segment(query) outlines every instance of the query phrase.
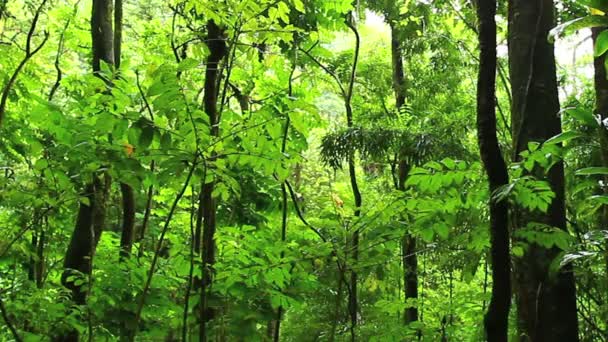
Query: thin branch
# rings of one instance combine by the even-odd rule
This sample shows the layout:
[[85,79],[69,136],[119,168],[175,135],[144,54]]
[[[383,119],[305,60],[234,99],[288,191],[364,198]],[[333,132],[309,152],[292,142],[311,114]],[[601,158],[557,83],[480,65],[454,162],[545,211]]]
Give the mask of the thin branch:
[[138,329],[142,311],[145,303],[145,299],[150,287],[161,250],[163,246],[164,239],[169,227],[171,221],[179,203],[189,185],[198,161],[198,152],[194,158],[188,174],[182,188],[173,202],[162,229],[150,267],[146,281],[144,285],[140,299],[137,308],[135,318],[134,329],[130,338],[133,342]]
[[315,227],[308,222],[303,215],[300,208],[294,191],[289,181],[285,180],[285,182],[284,182],[288,189],[297,215],[301,222],[315,233],[323,242],[327,242],[328,241],[326,237],[320,232],[320,230]]
[[62,78],[63,74],[60,65],[60,59],[63,53],[64,47],[65,34],[71,22],[71,18],[75,17],[77,13],[80,0],[78,0],[74,6],[73,12],[71,17],[67,19],[60,36],[56,55],[54,65],[57,74],[55,82],[52,87],[49,93],[48,97],[48,101],[52,101],[53,98],[60,85]]
[[49,32],[44,30],[44,37],[41,43],[33,51],[31,48],[31,43],[40,15],[44,7],[48,0],[43,0],[36,11],[31,25],[27,35],[26,44],[25,55],[13,73],[8,82],[3,89],[0,101],[0,127],[1,129],[5,115],[7,102],[9,94],[19,74],[23,68],[32,57],[42,49],[49,37]]
[[298,50],[302,52],[329,75],[335,80],[337,84],[340,89],[341,93],[345,98],[348,96],[346,90],[337,75],[333,72],[326,66],[320,62],[320,61],[310,54],[309,50],[301,49],[303,48],[298,48]]

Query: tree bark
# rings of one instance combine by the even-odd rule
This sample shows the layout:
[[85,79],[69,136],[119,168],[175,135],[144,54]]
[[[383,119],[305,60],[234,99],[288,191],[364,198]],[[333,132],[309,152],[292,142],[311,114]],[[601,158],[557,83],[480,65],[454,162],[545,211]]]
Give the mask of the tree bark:
[[[207,322],[213,319],[214,311],[209,307],[208,303],[213,277],[213,269],[215,262],[215,244],[214,237],[216,229],[216,211],[217,205],[216,200],[213,196],[214,181],[208,183],[203,179],[201,203],[203,222],[201,264],[202,281],[200,307],[200,323],[199,341],[204,342],[207,338]],[[219,137],[219,124],[220,114],[217,106],[219,90],[220,63],[227,54],[227,47],[224,32],[213,20],[208,20],[207,25],[207,39],[206,43],[209,49],[205,77],[203,103],[205,111],[209,118],[211,136]]]
[[117,70],[121,64],[122,38],[123,6],[123,0],[115,0],[114,7],[114,21],[113,44],[114,64]]
[[391,31],[391,46],[392,68],[393,87],[395,94],[397,110],[400,110],[405,103],[407,95],[402,51],[397,29],[394,22],[392,20],[389,24]]
[[101,69],[101,61],[113,65],[114,61],[113,39],[112,20],[113,7],[112,0],[93,0],[92,6],[91,25],[93,59],[92,61],[93,71],[98,73]]
[[[509,32],[508,36],[510,72],[513,92],[512,121],[514,153],[514,159],[519,160],[519,153],[527,148],[528,143],[533,141],[541,143],[561,132],[561,121],[558,115],[560,107],[558,96],[554,50],[547,38],[549,30],[554,26],[554,5],[552,0],[509,0]],[[578,341],[578,332],[575,283],[571,265],[565,265],[556,276],[549,276],[550,263],[561,253],[556,247],[548,249],[530,242],[523,256],[515,260],[514,277],[517,305],[517,324],[521,341]],[[543,214],[527,212],[518,207],[514,208],[513,227],[519,229],[532,222],[538,222],[566,230],[564,165],[561,161],[550,169],[546,178],[540,172],[536,172],[536,176],[546,179],[550,184],[555,196],[547,212]]]
[[488,178],[490,194],[489,206],[490,216],[490,235],[491,239],[490,256],[492,267],[492,294],[489,306],[484,321],[487,341],[508,342],[508,317],[510,308],[511,298],[509,237],[508,218],[509,209],[507,200],[497,201],[491,199],[495,191],[509,182],[508,170],[499,145],[496,122],[496,71],[497,67],[496,38],[497,31],[495,18],[497,5],[495,0],[487,0],[478,2],[477,9],[479,28],[480,60],[477,90],[477,130],[480,153]]
[[[107,174],[102,176],[95,174],[91,183],[87,184],[83,195],[89,203],[85,203],[81,201],[74,231],[69,244],[64,261],[64,271],[61,278],[62,284],[71,291],[72,299],[76,305],[84,305],[86,302],[88,283],[85,288],[81,285],[76,285],[73,278],[79,274],[90,279],[92,271],[93,258],[105,221],[105,209],[111,180]],[[114,64],[112,22],[112,0],[93,0],[92,6],[91,21],[92,50],[93,54],[92,62],[93,72],[97,74],[101,71],[101,60],[110,65]],[[78,341],[78,333],[75,329],[64,333],[54,339],[58,341]]]
[[[418,299],[418,293],[416,239],[408,231],[403,235],[401,248],[402,254],[404,291],[405,295],[404,300],[406,304],[409,299]],[[397,29],[392,21],[389,24],[391,31],[391,45],[393,86],[395,97],[397,110],[400,110],[405,104],[407,92],[403,62],[403,55]],[[405,191],[405,183],[408,177],[410,166],[404,159],[404,155],[399,155],[398,170],[397,185],[399,191]],[[415,305],[414,307],[407,307],[404,311],[404,324],[407,325],[418,320],[418,309]]]
[[[122,201],[122,210],[123,216],[122,225],[122,229],[119,255],[121,260],[128,258],[131,254],[134,237],[134,230],[136,210],[135,195],[133,188],[129,185],[121,181],[120,186]],[[113,51],[114,66],[118,70],[121,64],[122,38],[123,5],[122,0],[115,0],[114,13]]]
[[119,254],[121,260],[128,258],[131,254],[134,234],[135,214],[135,199],[132,187],[124,183],[120,183],[120,187],[121,191],[123,212],[122,229],[120,244],[120,250]]
[[64,262],[64,271],[62,275],[62,284],[72,291],[72,298],[77,305],[84,305],[86,302],[86,294],[81,285],[75,285],[73,279],[67,279],[73,275],[78,276],[78,274],[86,276],[91,274],[92,266],[92,259],[95,252],[95,249],[100,237],[105,219],[105,204],[107,197],[108,182],[106,177],[104,182],[100,177],[94,177],[94,181],[86,186],[85,190],[82,197],[86,198],[89,203],[81,203],[74,231],[67,250]]
[[[603,55],[594,59],[594,67],[595,71],[594,76],[594,82],[596,98],[596,114],[599,114],[601,121],[608,119],[608,82],[605,63],[606,61],[606,54]],[[600,150],[602,164],[604,167],[608,167],[608,128],[602,125],[599,130]],[[601,208],[599,221],[601,230],[608,226],[608,206],[605,205]],[[595,45],[597,38],[602,31],[606,30],[606,26],[599,28],[592,28],[592,36],[594,44]],[[608,251],[605,257],[605,269],[608,275]],[[604,332],[604,336],[608,341],[608,326]],[[605,190],[604,194],[608,196],[608,190]],[[608,181],[608,177],[604,177],[604,181]],[[608,242],[606,242],[607,246],[608,248]]]
[[[354,123],[352,105],[353,90],[358,63],[360,48],[360,36],[354,22],[354,17],[350,11],[345,20],[347,26],[353,33],[355,37],[355,48],[353,61],[348,88],[344,96],[344,101],[348,128],[354,128]],[[355,331],[358,321],[358,275],[355,269],[351,268],[348,307],[351,323],[350,331],[351,333],[351,341],[356,341],[356,336]],[[357,218],[361,216],[362,196],[358,184],[355,163],[355,157],[354,153],[348,157],[348,169],[350,182],[355,204],[354,216]],[[359,227],[352,232],[352,260],[356,267],[359,257],[359,248],[360,236]]]

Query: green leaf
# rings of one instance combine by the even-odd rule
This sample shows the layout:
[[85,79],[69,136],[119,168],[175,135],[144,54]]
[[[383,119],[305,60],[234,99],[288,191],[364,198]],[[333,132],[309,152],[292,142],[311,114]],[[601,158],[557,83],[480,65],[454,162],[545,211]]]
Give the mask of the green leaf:
[[576,175],[582,176],[593,175],[608,175],[608,167],[588,167],[590,168],[586,168],[580,169],[576,171]]
[[425,228],[420,231],[420,236],[424,242],[430,242],[432,241],[435,234],[435,232],[433,229]]
[[300,0],[293,0],[294,8],[298,11],[302,13],[305,13],[305,8],[303,2]]
[[599,10],[603,12],[608,12],[608,0],[579,0],[580,3],[590,8]]
[[46,159],[40,159],[35,162],[34,167],[36,170],[41,171],[47,168],[48,167],[48,163]]
[[579,138],[586,136],[585,135],[581,133],[573,131],[566,131],[551,138],[546,141],[545,140],[545,145],[552,144],[557,144],[571,140]]
[[608,51],[608,30],[605,30],[600,33],[596,39],[594,49],[594,55],[595,57],[599,57],[601,56]]
[[557,26],[550,31],[548,39],[552,44],[557,39],[571,34],[581,29],[586,28],[608,26],[608,17],[600,15],[589,15],[581,18],[574,19]]
[[168,132],[167,132],[162,135],[160,140],[161,148],[164,149],[170,149],[171,147],[172,138],[170,133]]
[[449,235],[449,229],[448,225],[443,222],[439,223],[440,224],[435,225],[435,231],[436,231],[438,236],[443,239],[447,239]]
[[191,58],[186,58],[180,62],[177,69],[179,70],[177,71],[186,71],[195,68],[199,65],[199,61],[195,59]]
[[152,142],[154,135],[154,128],[151,126],[144,126],[141,131],[141,135],[139,137],[138,143],[141,148],[145,148],[149,147]]
[[561,111],[565,113],[579,121],[589,126],[596,127],[598,124],[592,112],[592,111],[579,107],[569,107],[571,108],[566,108]]
[[512,252],[513,256],[517,257],[521,257],[523,256],[525,251],[523,247],[524,246],[518,245],[512,247]]

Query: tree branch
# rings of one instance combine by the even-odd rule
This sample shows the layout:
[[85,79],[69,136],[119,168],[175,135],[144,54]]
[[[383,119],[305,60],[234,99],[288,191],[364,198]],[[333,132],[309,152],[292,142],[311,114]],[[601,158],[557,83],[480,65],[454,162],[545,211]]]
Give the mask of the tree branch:
[[36,11],[27,35],[26,44],[25,55],[11,76],[9,80],[3,89],[0,100],[0,127],[1,129],[5,115],[7,102],[9,94],[19,74],[23,68],[32,57],[42,49],[49,37],[49,32],[44,30],[44,37],[41,43],[37,47],[32,50],[31,42],[41,13],[48,0],[43,0]]

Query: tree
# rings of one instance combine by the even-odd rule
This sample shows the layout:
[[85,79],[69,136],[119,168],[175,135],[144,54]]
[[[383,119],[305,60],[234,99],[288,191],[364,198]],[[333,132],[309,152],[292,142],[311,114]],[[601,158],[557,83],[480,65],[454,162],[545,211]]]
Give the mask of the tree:
[[[507,2],[456,0],[421,1],[353,0],[165,1],[95,0],[93,11],[81,11],[83,2],[31,0],[0,1],[0,88],[3,102],[0,153],[0,340],[43,340],[166,341],[171,340],[358,341],[576,340],[576,319],[581,341],[602,340],[606,335],[606,182],[608,166],[601,158],[605,149],[605,54],[608,49],[608,32],[594,29],[596,84],[580,68],[591,57],[577,51],[577,66],[559,66],[560,97],[558,102],[552,48],[545,38],[556,13],[555,37],[586,27],[608,27],[608,6],[601,1],[548,1],[511,0],[509,19]],[[511,78],[502,69],[509,61],[499,50],[509,38]]]
[[490,195],[489,205],[490,213],[490,233],[491,239],[490,256],[492,267],[492,296],[484,322],[488,341],[508,341],[508,319],[511,300],[511,281],[508,219],[509,211],[507,200],[496,199],[494,195],[500,188],[507,185],[509,179],[507,167],[498,140],[496,124],[496,73],[497,69],[496,40],[496,1],[480,1],[477,5],[479,31],[480,59],[477,93],[477,118],[478,140],[481,157],[488,176]]
[[[200,325],[199,340],[202,342],[207,340],[207,322],[213,318],[215,312],[209,306],[209,293],[213,279],[213,268],[216,260],[215,251],[216,216],[217,204],[213,194],[214,188],[214,182],[203,179],[201,189],[201,208],[203,225],[202,238],[201,268],[202,282],[200,300]],[[221,62],[228,53],[228,48],[224,31],[215,21],[209,20],[206,25],[207,31],[206,43],[210,53],[207,59],[205,76],[203,104],[205,112],[209,118],[210,132],[211,137],[219,137],[219,128],[221,113],[218,107],[218,102],[220,91]]]
[[[554,5],[552,0],[533,1],[511,0],[509,4],[509,64],[513,92],[512,117],[514,156],[515,161],[521,160],[521,152],[526,150],[530,144],[541,143],[561,132],[561,121],[558,115],[560,107],[557,89],[556,71],[553,46],[547,39],[548,34],[554,23]],[[550,271],[550,265],[560,252],[557,247],[545,248],[534,242],[528,242],[524,256],[515,260],[514,282],[517,304],[517,322],[520,338],[528,341],[578,340],[578,330],[575,283],[571,265],[567,265],[554,276]],[[562,162],[558,162],[548,170],[546,179],[555,195],[546,213],[535,213],[524,210],[520,207],[514,208],[513,226],[516,235],[518,230],[534,227],[534,222],[548,225],[563,230],[567,230],[564,196],[564,167]],[[536,176],[542,177],[543,172],[537,168],[533,171]]]
[[[608,118],[608,79],[606,71],[606,55],[604,54],[597,56],[597,53],[594,59],[594,80],[595,100],[596,112],[599,116],[600,122],[604,123]],[[598,129],[601,161],[604,167],[608,167],[608,131],[603,123]],[[608,206],[603,205],[600,211],[599,217],[600,229],[605,229],[608,225]],[[592,29],[592,36],[594,45],[597,45],[599,36],[605,31],[606,27],[596,27]],[[608,254],[605,257],[605,267],[608,271]],[[608,337],[608,326],[605,333]]]
[[[110,187],[110,179],[108,174],[94,174],[92,182],[86,185],[81,199],[76,223],[64,260],[64,271],[61,278],[62,284],[71,291],[73,302],[78,305],[85,305],[87,294],[90,288],[91,277],[93,266],[93,259],[105,222],[106,203]],[[93,72],[100,76],[102,62],[110,65],[114,64],[112,20],[112,0],[94,0],[92,4],[91,29],[93,60],[92,58]],[[78,330],[72,330],[59,337],[58,341],[78,341]]]

